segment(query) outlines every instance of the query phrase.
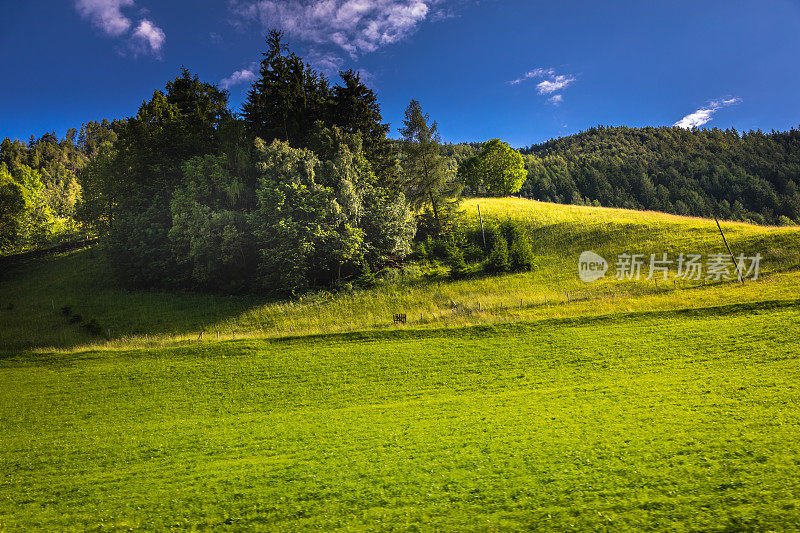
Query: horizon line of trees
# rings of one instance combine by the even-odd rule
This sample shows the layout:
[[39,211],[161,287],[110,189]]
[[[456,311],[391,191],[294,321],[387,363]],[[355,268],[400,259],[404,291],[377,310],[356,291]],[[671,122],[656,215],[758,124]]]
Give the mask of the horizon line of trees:
[[[480,143],[442,144],[435,122],[415,99],[408,104],[398,139],[389,139],[390,126],[384,123],[376,94],[351,70],[340,72],[338,84],[331,82],[288,48],[280,31],[270,31],[259,72],[238,115],[229,107],[227,92],[184,69],[140,106],[135,116],[123,120],[90,122],[59,139],[53,132],[27,142],[4,139],[0,145],[0,254],[45,246],[78,234],[99,234],[107,262],[121,281],[133,287],[194,288],[229,292],[262,291],[278,294],[296,293],[314,287],[370,279],[371,273],[408,257],[415,236],[418,244],[429,238],[456,242],[459,203],[464,194],[502,196],[513,194],[553,202],[653,210],[775,224],[793,224],[800,220],[800,131],[740,134],[732,130],[684,130],[677,128],[596,128],[517,151],[498,139]],[[495,272],[507,271],[499,248],[489,263]],[[448,261],[464,272],[457,254],[447,253]],[[525,241],[508,233],[509,250]]]
[[[238,116],[228,106],[228,93],[185,70],[140,106],[135,116],[111,123],[102,122],[101,135],[82,136],[67,158],[75,193],[68,210],[60,212],[73,234],[79,231],[100,235],[105,258],[119,280],[131,287],[196,288],[228,292],[259,291],[291,295],[315,287],[371,278],[371,272],[404,259],[411,253],[418,220],[427,225],[426,234],[439,235],[452,227],[461,191],[453,158],[444,157],[437,126],[414,99],[409,105],[399,141],[389,140],[376,95],[352,70],[340,72],[340,83],[333,84],[285,46],[282,32],[270,31],[259,71]],[[0,224],[26,221],[39,229],[48,227],[40,205],[44,188],[19,171],[37,157],[38,148],[8,141],[3,143],[0,192],[8,192],[7,198],[0,195]],[[0,251],[45,245],[46,238],[33,239],[20,228]],[[70,131],[64,142],[47,138],[43,146],[55,143],[65,152],[77,133]],[[45,168],[60,155],[49,154]]]
[[800,130],[765,133],[759,131],[742,133],[732,129],[686,129],[675,127],[652,127],[638,128],[601,126],[573,135],[553,140],[521,150],[527,160],[528,177],[520,193],[524,197],[561,203],[662,211],[682,215],[725,218],[763,224],[787,225],[800,223]]

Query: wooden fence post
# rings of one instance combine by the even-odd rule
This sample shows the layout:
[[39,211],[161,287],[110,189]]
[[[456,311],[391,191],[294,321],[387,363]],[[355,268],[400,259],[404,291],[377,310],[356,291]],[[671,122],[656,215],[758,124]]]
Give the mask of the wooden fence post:
[[486,248],[486,241],[485,236],[484,225],[481,212],[480,206],[478,203],[478,211],[480,222],[483,240],[484,247],[484,251]]

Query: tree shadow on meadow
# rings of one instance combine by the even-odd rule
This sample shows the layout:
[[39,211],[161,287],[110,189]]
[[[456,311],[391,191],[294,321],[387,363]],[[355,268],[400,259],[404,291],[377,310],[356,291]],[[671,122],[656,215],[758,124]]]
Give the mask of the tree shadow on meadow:
[[120,286],[108,270],[100,253],[93,247],[51,257],[23,260],[7,266],[0,278],[0,351],[20,351],[45,348],[68,348],[104,340],[111,340],[140,335],[166,336],[204,329],[208,326],[237,318],[248,311],[272,301],[266,297],[250,296],[232,296],[203,293],[129,290]]

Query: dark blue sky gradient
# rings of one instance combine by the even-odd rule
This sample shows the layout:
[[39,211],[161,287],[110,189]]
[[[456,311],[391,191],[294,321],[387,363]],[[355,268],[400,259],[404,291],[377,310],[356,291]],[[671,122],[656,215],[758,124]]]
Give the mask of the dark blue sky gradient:
[[[400,40],[354,58],[332,43],[314,43],[298,34],[289,34],[295,51],[335,54],[345,66],[367,71],[395,136],[407,102],[415,97],[439,124],[444,141],[475,141],[498,137],[516,146],[529,145],[598,125],[667,126],[722,99],[737,99],[735,103],[714,108],[705,127],[784,130],[800,124],[800,2],[794,0],[722,1],[559,1],[441,0],[430,2],[430,13]],[[167,38],[159,52],[133,54],[127,35],[111,36],[78,13],[74,0],[4,0],[0,25],[0,56],[3,60],[0,88],[0,137],[25,138],[52,130],[61,136],[68,128],[89,120],[126,117],[185,66],[207,81],[218,82],[258,60],[264,48],[264,26],[282,21],[249,21],[236,14],[227,0],[190,2],[141,0],[120,10],[134,25],[146,18],[162,29]],[[561,91],[541,95],[536,85],[547,78],[529,79],[513,86],[509,82],[538,67],[575,80]],[[231,103],[238,108],[248,84],[231,87]],[[559,106],[548,102],[553,93],[562,95]]]

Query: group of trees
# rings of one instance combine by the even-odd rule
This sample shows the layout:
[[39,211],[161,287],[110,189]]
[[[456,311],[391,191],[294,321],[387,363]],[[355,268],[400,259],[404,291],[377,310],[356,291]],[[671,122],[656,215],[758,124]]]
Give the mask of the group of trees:
[[101,143],[115,141],[114,124],[104,121],[84,124],[80,130],[70,129],[61,140],[53,133],[47,133],[38,139],[33,137],[27,142],[5,138],[0,143],[0,254],[48,245],[76,234],[81,219],[82,188],[77,175],[96,154]]
[[507,221],[499,225],[489,224],[486,230],[453,226],[448,232],[437,235],[430,234],[415,245],[414,253],[417,260],[428,261],[437,260],[442,262],[450,268],[450,275],[455,279],[460,279],[471,273],[501,274],[506,273],[532,271],[537,264],[529,234],[523,225],[515,221]]
[[390,140],[375,93],[352,70],[343,72],[335,85],[288,49],[280,32],[270,32],[260,70],[239,116],[228,107],[228,93],[184,70],[126,120],[91,122],[59,139],[53,132],[27,142],[3,140],[0,146],[0,254],[46,245],[78,231],[101,236],[106,257],[121,280],[133,286],[289,293],[358,278],[410,254],[417,227],[422,229],[416,250],[419,257],[437,256],[451,266],[455,278],[467,273],[466,261],[480,261],[488,273],[527,270],[534,264],[529,242],[519,228],[505,227],[489,233],[489,249],[466,240],[454,224],[462,192],[500,196],[517,194],[548,201],[659,210],[681,214],[708,215],[770,223],[791,223],[800,219],[800,130],[770,134],[670,128],[597,128],[523,150],[524,156],[499,139],[483,143],[442,145],[437,126],[414,99],[407,108],[398,140]]
[[684,215],[705,216],[715,215],[722,218],[772,224],[800,222],[800,130],[767,133],[712,129],[598,127],[575,135],[554,140],[523,150],[527,157],[528,177],[521,191],[522,196],[553,202],[655,210]]
[[138,113],[115,128],[118,139],[100,146],[96,155],[81,172],[86,220],[102,237],[110,264],[121,279],[135,286],[185,287],[227,291],[262,291],[290,293],[354,278],[410,253],[416,220],[403,192],[398,163],[374,94],[353,71],[341,72],[342,85],[334,86],[285,47],[280,32],[271,32],[258,79],[252,85],[240,119],[229,110],[227,93],[184,70],[140,107]]

